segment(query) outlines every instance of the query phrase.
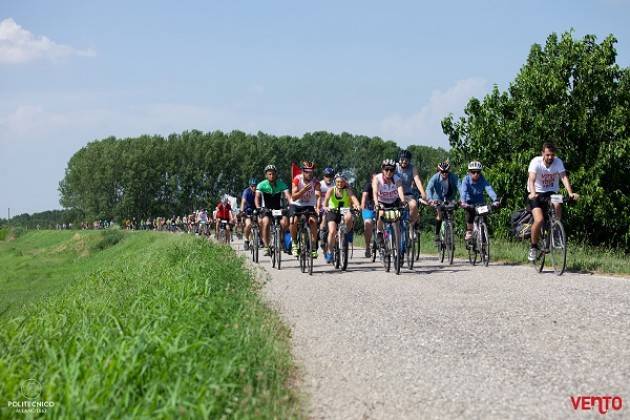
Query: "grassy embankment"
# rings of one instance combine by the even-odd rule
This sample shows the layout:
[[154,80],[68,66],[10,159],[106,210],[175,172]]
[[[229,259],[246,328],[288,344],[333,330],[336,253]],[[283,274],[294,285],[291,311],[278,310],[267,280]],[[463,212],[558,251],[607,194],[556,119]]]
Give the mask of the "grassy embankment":
[[[261,302],[256,290],[257,285],[232,250],[186,236],[153,233],[42,231],[28,233],[15,240],[0,242],[0,322],[0,395],[7,400],[22,400],[21,385],[27,379],[36,379],[44,387],[39,399],[55,402],[55,407],[47,409],[54,417],[99,418],[144,417],[148,418],[299,417],[298,397],[288,386],[294,369],[289,350],[289,332]],[[3,400],[0,418],[14,417],[16,413]]]
[[[577,272],[589,272],[619,274],[630,275],[630,257],[622,252],[603,249],[569,242],[567,258],[567,270]],[[527,257],[528,244],[524,242],[517,242],[496,238],[491,238],[491,262],[510,264],[528,264]],[[421,253],[436,256],[437,252],[433,239],[433,233],[423,232],[421,236]],[[456,238],[456,257],[468,260],[468,252],[464,247],[463,238]],[[355,253],[357,248],[364,249],[364,242],[363,235],[355,235]],[[547,265],[551,268],[548,261]]]

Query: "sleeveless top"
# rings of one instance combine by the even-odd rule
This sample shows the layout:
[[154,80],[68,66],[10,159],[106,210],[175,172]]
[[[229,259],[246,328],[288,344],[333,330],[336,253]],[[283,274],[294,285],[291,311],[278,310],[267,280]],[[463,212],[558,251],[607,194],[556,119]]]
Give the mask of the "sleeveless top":
[[351,200],[347,188],[343,188],[341,198],[336,196],[337,190],[336,186],[332,188],[332,192],[329,200],[329,204],[331,208],[350,207]]
[[331,182],[331,184],[328,184],[324,181],[326,180],[321,180],[320,183],[320,191],[323,197],[325,195],[329,189],[333,187],[334,183],[335,182]]
[[[300,198],[296,200],[292,200],[292,203],[297,206],[315,206],[317,201],[315,186],[318,182],[314,177],[309,182],[311,185],[311,189],[304,193]],[[302,189],[307,185],[305,182],[302,174],[295,176],[292,183],[292,184],[297,186],[298,190]]]
[[385,204],[391,204],[395,202],[399,199],[396,183],[401,179],[398,175],[394,175],[391,183],[385,183],[384,178],[382,172],[381,174],[376,175],[377,185],[378,189],[377,194],[378,201]]
[[413,177],[414,168],[412,164],[408,164],[407,168],[405,169],[402,168],[398,162],[396,165],[396,173],[400,178],[403,188],[404,194],[409,195],[413,194],[414,176]]

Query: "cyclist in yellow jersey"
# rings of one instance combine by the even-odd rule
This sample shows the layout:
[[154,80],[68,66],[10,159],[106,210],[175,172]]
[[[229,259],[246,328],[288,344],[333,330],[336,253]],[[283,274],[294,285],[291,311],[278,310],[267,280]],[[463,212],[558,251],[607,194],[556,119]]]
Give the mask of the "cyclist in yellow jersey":
[[[348,186],[347,181],[342,175],[338,174],[335,177],[335,185],[327,191],[324,200],[324,207],[326,211],[326,222],[328,226],[328,241],[325,256],[326,262],[332,263],[332,250],[335,246],[337,225],[340,223],[342,214],[338,212],[330,211],[331,209],[348,208],[352,207],[356,210],[360,210],[360,204],[353,190]],[[348,228],[348,232],[352,231],[353,223],[352,214],[349,212],[343,216],[345,223]]]

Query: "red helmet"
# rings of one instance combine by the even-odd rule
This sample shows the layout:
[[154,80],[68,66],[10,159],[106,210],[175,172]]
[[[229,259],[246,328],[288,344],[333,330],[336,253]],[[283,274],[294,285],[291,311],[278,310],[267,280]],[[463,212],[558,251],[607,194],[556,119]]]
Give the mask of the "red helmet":
[[301,164],[301,169],[304,170],[314,170],[315,166],[313,162],[309,161],[302,161]]

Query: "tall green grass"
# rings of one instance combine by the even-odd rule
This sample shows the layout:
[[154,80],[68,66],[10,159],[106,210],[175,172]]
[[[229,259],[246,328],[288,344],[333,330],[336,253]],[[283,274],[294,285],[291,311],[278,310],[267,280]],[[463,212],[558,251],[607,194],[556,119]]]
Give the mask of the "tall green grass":
[[[20,400],[20,385],[31,377],[44,385],[40,399],[56,402],[47,414],[61,418],[225,418],[274,418],[299,417],[298,400],[288,384],[294,369],[289,350],[289,332],[261,302],[257,290],[257,284],[231,249],[212,245],[188,236],[153,233],[123,234],[123,238],[105,248],[100,247],[103,236],[81,233],[87,251],[68,250],[67,242],[77,240],[58,232],[29,233],[17,241],[13,251],[0,248],[2,258],[25,258],[6,254],[20,250],[23,255],[69,253],[60,264],[66,266],[69,285],[60,286],[58,291],[4,317],[0,338],[0,393],[8,400]],[[0,412],[1,417],[13,417],[15,409],[4,405]],[[29,282],[17,270],[9,282]],[[44,244],[41,251],[22,243]],[[57,244],[50,236],[59,236]]]

